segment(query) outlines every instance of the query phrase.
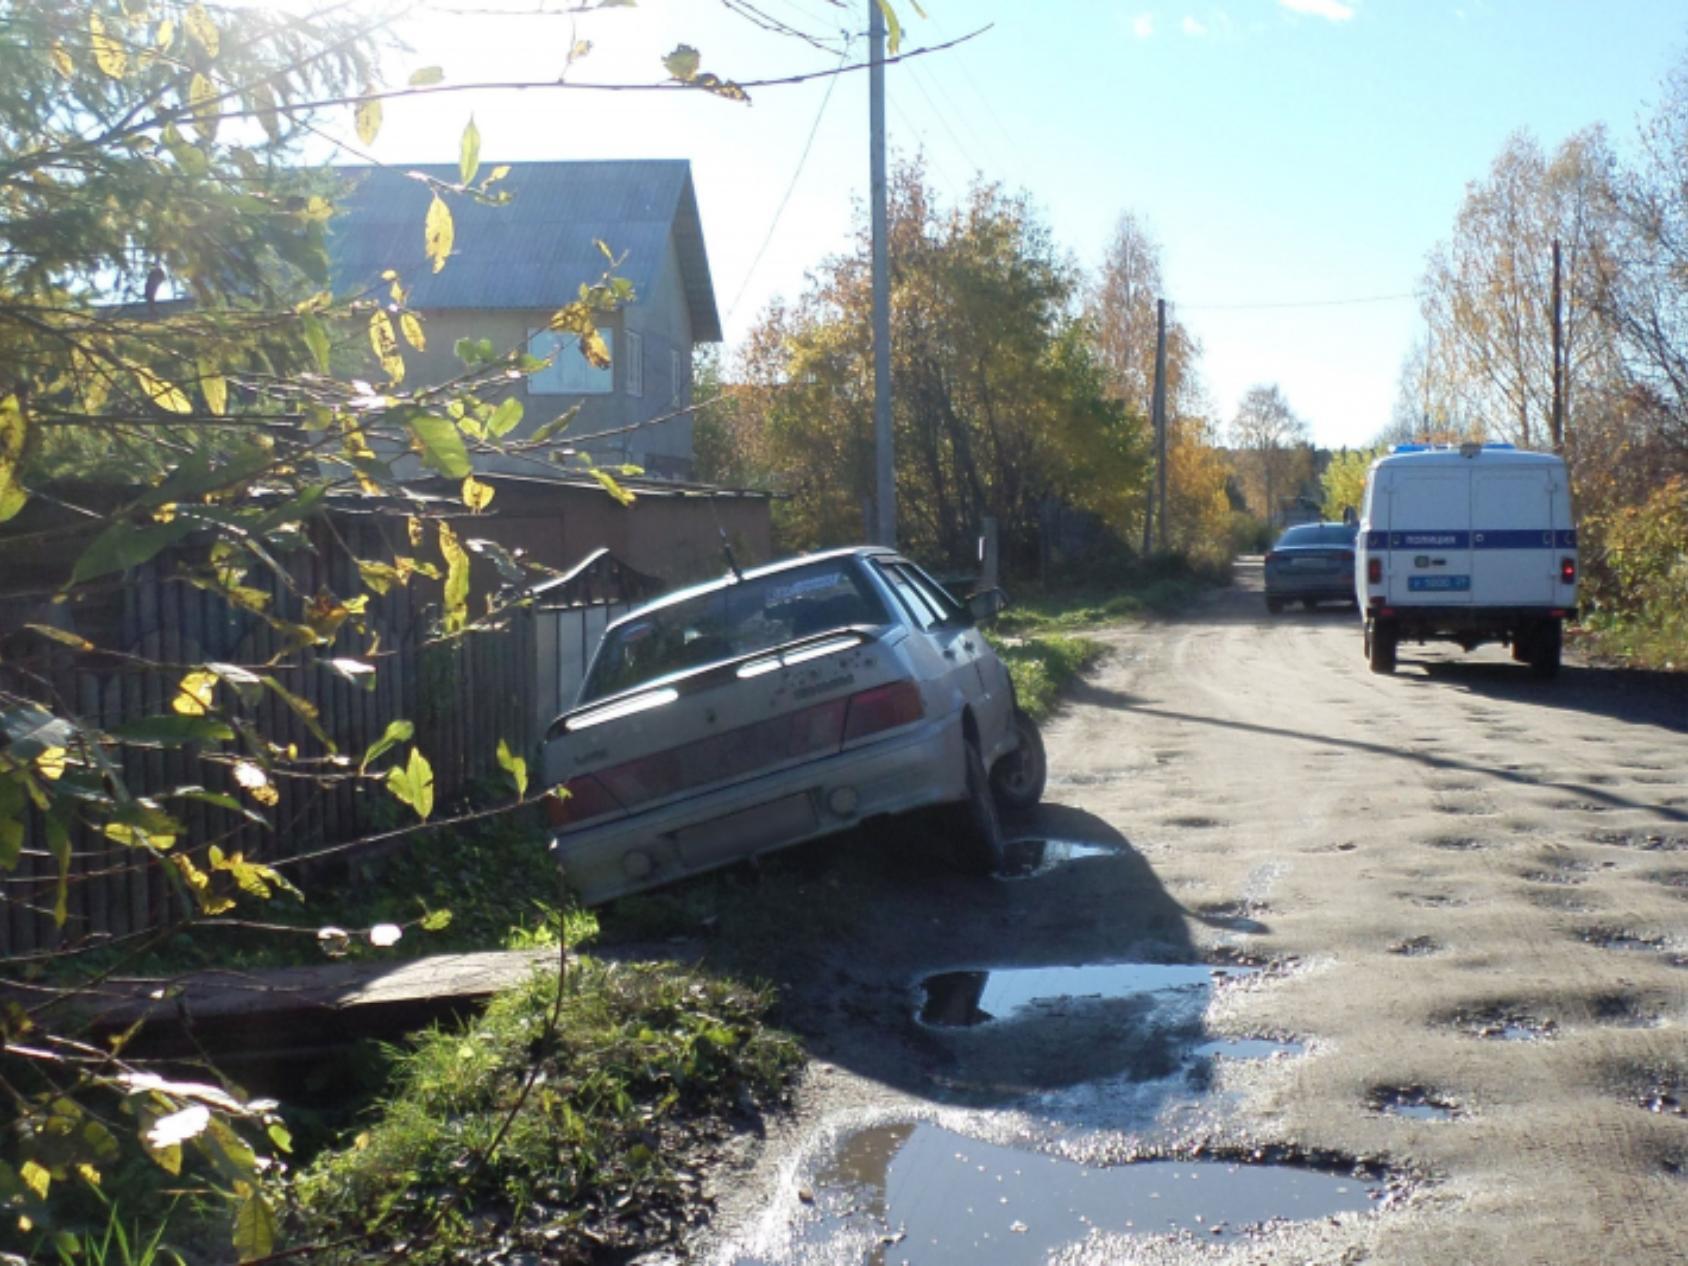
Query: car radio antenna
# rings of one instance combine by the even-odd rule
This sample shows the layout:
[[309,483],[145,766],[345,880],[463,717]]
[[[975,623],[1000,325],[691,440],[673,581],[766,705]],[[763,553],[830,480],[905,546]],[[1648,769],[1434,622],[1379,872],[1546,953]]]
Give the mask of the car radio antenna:
[[717,524],[721,540],[721,548],[729,568],[735,580],[742,581],[744,576],[736,561],[728,536],[723,526]]

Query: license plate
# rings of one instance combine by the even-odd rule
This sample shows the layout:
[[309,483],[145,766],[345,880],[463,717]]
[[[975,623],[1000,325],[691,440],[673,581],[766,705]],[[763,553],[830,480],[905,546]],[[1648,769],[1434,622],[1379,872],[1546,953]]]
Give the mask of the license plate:
[[1470,590],[1470,577],[1466,575],[1409,576],[1408,586],[1410,592],[1451,591],[1465,592]]
[[1308,570],[1325,570],[1330,568],[1331,564],[1330,559],[1299,557],[1290,560],[1291,569]]

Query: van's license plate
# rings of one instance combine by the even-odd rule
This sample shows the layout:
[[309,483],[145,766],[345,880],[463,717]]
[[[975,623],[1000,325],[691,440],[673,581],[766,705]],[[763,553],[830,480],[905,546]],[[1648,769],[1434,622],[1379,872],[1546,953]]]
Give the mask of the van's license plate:
[[1408,590],[1414,592],[1439,591],[1453,591],[1464,592],[1470,590],[1470,577],[1466,575],[1432,575],[1430,576],[1413,576],[1408,578]]

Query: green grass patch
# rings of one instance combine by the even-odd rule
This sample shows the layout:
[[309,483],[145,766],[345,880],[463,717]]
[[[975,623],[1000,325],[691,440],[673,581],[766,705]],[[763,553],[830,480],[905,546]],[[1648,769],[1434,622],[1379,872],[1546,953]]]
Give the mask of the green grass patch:
[[1616,661],[1633,667],[1669,671],[1688,671],[1688,611],[1648,611],[1637,614],[1600,612],[1589,613],[1572,632],[1575,645],[1584,653],[1596,659]]
[[556,1028],[547,1027],[558,993],[555,972],[537,972],[527,985],[496,998],[482,1018],[462,1030],[433,1030],[397,1060],[390,1090],[377,1105],[374,1123],[338,1150],[322,1154],[290,1184],[296,1222],[292,1242],[368,1235],[358,1252],[383,1254],[409,1243],[415,1261],[445,1260],[471,1245],[476,1255],[538,1253],[547,1261],[615,1260],[660,1245],[664,1225],[677,1234],[687,1202],[684,1174],[702,1143],[782,1097],[802,1058],[794,1041],[767,1026],[771,992],[670,965],[626,965],[583,959],[571,962]]
[[1019,705],[1035,720],[1042,721],[1052,713],[1061,693],[1070,682],[1094,665],[1105,651],[1103,644],[1088,638],[1053,633],[1014,640],[992,639],[995,648],[1013,680]]

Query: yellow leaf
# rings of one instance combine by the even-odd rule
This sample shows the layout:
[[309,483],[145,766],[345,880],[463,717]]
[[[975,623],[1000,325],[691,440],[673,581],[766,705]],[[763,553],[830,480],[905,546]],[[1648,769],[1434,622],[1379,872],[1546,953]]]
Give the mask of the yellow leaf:
[[111,78],[121,80],[127,72],[127,54],[121,42],[108,35],[104,20],[98,12],[91,12],[89,16],[90,46],[97,66],[101,72]]
[[62,43],[55,42],[50,53],[52,63],[57,73],[62,77],[67,79],[73,76],[75,67],[73,61]]
[[178,693],[172,702],[173,711],[183,715],[204,715],[212,705],[215,688],[219,680],[216,673],[205,671],[195,671],[184,676],[178,688]]
[[46,748],[36,756],[34,762],[37,772],[44,778],[50,781],[57,781],[64,773],[67,763],[65,747],[52,746]]
[[412,548],[419,547],[423,541],[424,528],[421,520],[415,516],[407,516],[407,537]]
[[469,560],[457,537],[447,523],[442,520],[437,523],[439,549],[447,565],[443,589],[445,629],[447,633],[461,632],[467,621],[467,600],[469,584]]
[[580,349],[592,368],[603,369],[609,367],[611,360],[608,346],[597,329],[593,327],[584,332],[580,339]]
[[192,412],[191,400],[176,385],[155,375],[151,371],[140,365],[129,365],[145,396],[157,406],[167,411],[179,414],[188,414]]
[[51,1175],[48,1170],[33,1160],[25,1160],[20,1168],[19,1175],[23,1181],[40,1199],[46,1200],[51,1184]]
[[188,101],[196,130],[203,139],[209,142],[215,138],[218,128],[218,92],[211,80],[203,74],[196,72],[190,81],[188,93]]
[[221,415],[226,413],[228,389],[226,380],[202,360],[199,367],[200,373],[200,387],[209,411],[214,414]]
[[17,514],[27,502],[28,494],[23,487],[20,479],[28,433],[28,422],[17,395],[13,394],[0,399],[0,522],[4,522]]
[[378,99],[369,98],[360,102],[356,110],[355,123],[358,136],[365,146],[372,145],[378,136],[382,122],[382,102]]
[[426,214],[424,227],[425,233],[424,249],[427,256],[433,263],[433,271],[437,273],[442,270],[454,244],[454,225],[449,206],[435,193]]
[[184,23],[191,38],[203,48],[207,56],[214,59],[219,53],[220,39],[218,30],[210,15],[203,5],[195,3],[187,9],[184,19]]
[[417,351],[425,350],[426,342],[423,324],[419,317],[409,311],[400,315],[400,329],[406,340]]
[[369,325],[369,337],[372,348],[392,383],[402,382],[406,370],[398,348],[397,338],[390,320],[385,312],[379,309],[371,314]]
[[495,491],[493,487],[478,481],[472,475],[464,479],[462,486],[462,498],[466,506],[476,513],[483,511],[491,503]]
[[237,783],[262,805],[273,806],[279,802],[279,793],[270,781],[267,774],[262,767],[251,761],[240,761],[234,766],[233,773]]
[[85,1182],[94,1187],[99,1187],[102,1181],[100,1172],[93,1166],[85,1162],[81,1162],[76,1165],[76,1171]]

